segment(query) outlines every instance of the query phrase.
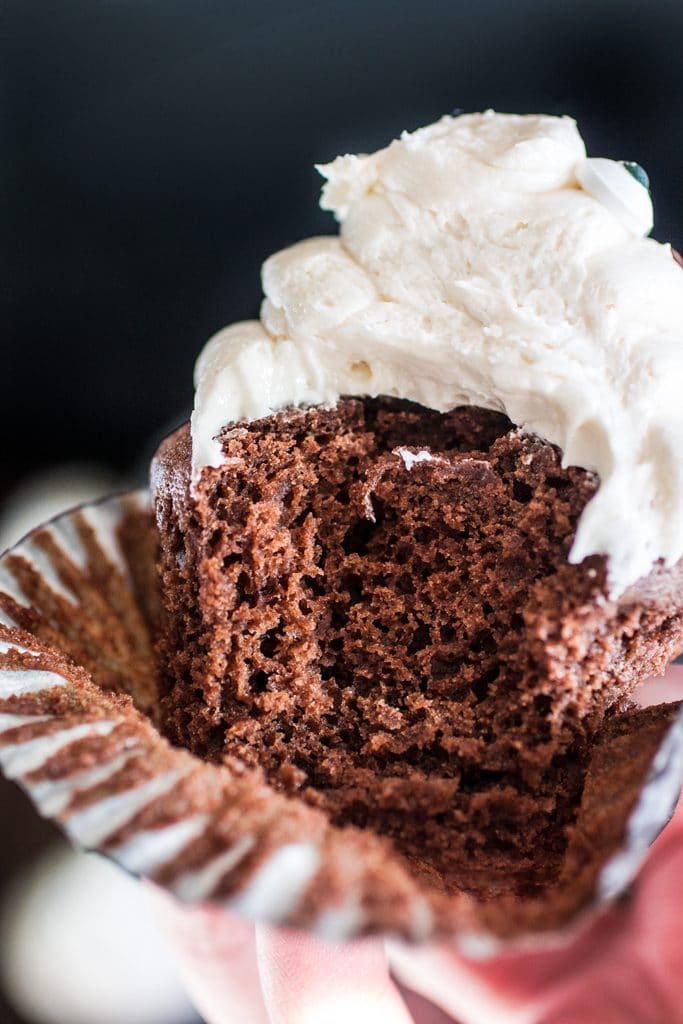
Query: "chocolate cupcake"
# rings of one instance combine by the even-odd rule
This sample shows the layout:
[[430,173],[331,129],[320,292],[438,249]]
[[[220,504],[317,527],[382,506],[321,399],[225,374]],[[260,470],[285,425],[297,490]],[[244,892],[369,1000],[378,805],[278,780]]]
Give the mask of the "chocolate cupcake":
[[255,919],[302,927],[328,938],[345,939],[364,934],[393,933],[415,941],[455,937],[465,950],[491,948],[491,942],[537,936],[566,926],[627,887],[650,844],[670,816],[679,789],[683,762],[683,719],[676,704],[614,713],[592,740],[565,849],[552,880],[536,884],[533,892],[515,895],[497,880],[496,893],[481,896],[481,879],[471,891],[400,851],[395,841],[369,826],[333,824],[330,813],[298,796],[288,796],[267,782],[263,771],[231,758],[225,763],[210,762],[167,740],[159,725],[166,686],[153,650],[159,635],[159,593],[154,581],[156,536],[146,495],[135,493],[71,512],[40,528],[0,559],[0,768],[29,794],[39,812],[53,819],[76,845],[99,851],[130,872],[147,878],[187,902],[217,902]]
[[566,562],[580,514],[598,486],[594,475],[577,468],[563,469],[556,448],[514,428],[502,415],[468,407],[444,415],[394,400],[344,400],[332,409],[286,412],[224,431],[225,466],[204,471],[197,494],[192,494],[189,429],[183,428],[161,446],[153,473],[165,615],[160,649],[162,669],[161,727],[172,741],[213,762],[261,769],[269,785],[322,810],[334,825],[356,825],[389,839],[417,872],[482,896],[500,893],[528,896],[557,877],[585,783],[585,773],[595,737],[644,677],[662,671],[680,646],[683,568],[660,570],[616,600],[608,597],[604,557],[594,556],[575,566]]
[[190,900],[223,899],[244,913],[340,937],[391,931],[414,940],[445,936],[511,938],[563,927],[628,883],[649,843],[670,815],[681,779],[681,726],[677,705],[638,710],[630,699],[635,688],[683,649],[683,460],[679,457],[683,422],[672,382],[680,369],[681,273],[668,248],[644,237],[652,224],[649,194],[634,166],[588,158],[572,120],[488,113],[438,121],[369,157],[344,157],[325,168],[324,204],[342,221],[341,237],[306,240],[266,261],[261,321],[234,325],[213,338],[199,358],[194,418],[161,445],[151,470],[155,528],[143,499],[113,502],[98,537],[79,513],[40,533],[5,559],[3,713],[9,716],[0,744],[0,760],[73,835]]
[[[194,421],[162,444],[152,471],[163,599],[161,724],[168,737],[207,760],[260,769],[270,786],[321,810],[336,825],[355,825],[389,839],[413,870],[452,890],[526,898],[558,877],[574,824],[595,739],[645,677],[662,671],[683,645],[681,538],[656,505],[666,497],[660,444],[672,455],[655,352],[681,312],[679,272],[667,248],[644,239],[653,217],[646,180],[637,165],[588,159],[571,120],[487,114],[445,119],[369,157],[343,157],[326,167],[323,202],[342,222],[341,238],[305,240],[266,262],[261,322],[234,325],[212,340],[198,362]],[[633,307],[652,308],[657,293],[663,308],[645,328]],[[647,473],[650,491],[633,493],[633,481]]]

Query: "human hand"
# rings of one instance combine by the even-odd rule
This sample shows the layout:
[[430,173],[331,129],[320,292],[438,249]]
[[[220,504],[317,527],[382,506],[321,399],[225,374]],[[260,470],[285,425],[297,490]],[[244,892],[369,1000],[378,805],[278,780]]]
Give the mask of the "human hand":
[[[393,941],[368,940],[334,947],[305,934],[249,923],[218,907],[183,907],[154,889],[154,900],[177,953],[190,994],[209,1024],[445,1024],[453,1019],[466,1024],[662,1024],[683,1024],[683,803],[654,846],[629,895],[574,936],[549,948],[504,953],[485,961],[467,960],[447,944],[412,947]],[[677,666],[650,689],[655,700],[675,699],[683,690],[683,666]]]

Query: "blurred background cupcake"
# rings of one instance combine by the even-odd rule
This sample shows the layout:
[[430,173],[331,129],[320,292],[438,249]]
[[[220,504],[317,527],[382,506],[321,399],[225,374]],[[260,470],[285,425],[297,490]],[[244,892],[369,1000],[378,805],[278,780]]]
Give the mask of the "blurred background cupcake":
[[[641,162],[653,181],[657,237],[681,245],[680,196],[683,186],[683,68],[679,56],[683,8],[677,1],[580,0],[565,6],[506,0],[325,0],[295,4],[264,0],[257,5],[173,0],[113,4],[103,0],[6,0],[0,19],[3,163],[0,195],[3,284],[0,295],[4,387],[0,414],[5,441],[0,456],[0,549],[65,507],[143,481],[150,455],[160,437],[185,418],[191,401],[191,368],[201,344],[217,327],[258,313],[260,263],[271,252],[303,236],[334,231],[332,219],[315,208],[320,181],[312,165],[346,151],[375,150],[401,130],[428,123],[453,108],[573,114],[592,153]],[[100,860],[70,854],[15,788],[0,782],[0,986],[0,1024],[184,1024],[194,1017],[137,887]],[[101,903],[99,930],[91,906],[96,894]]]

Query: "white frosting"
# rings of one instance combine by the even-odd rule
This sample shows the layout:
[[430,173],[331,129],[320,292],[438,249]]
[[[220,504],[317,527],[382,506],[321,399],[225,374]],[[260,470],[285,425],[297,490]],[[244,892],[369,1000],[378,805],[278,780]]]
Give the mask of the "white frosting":
[[683,555],[683,404],[679,393],[683,375],[683,278],[669,247],[643,237],[652,227],[650,195],[621,163],[587,158],[582,140],[572,119],[487,113],[444,118],[368,156],[344,156],[319,169],[327,179],[321,204],[341,221],[341,236],[308,239],[272,256],[264,265],[262,320],[233,324],[211,339],[198,359],[192,433],[194,481],[205,466],[220,465],[224,455],[215,437],[226,423],[260,417],[287,406],[335,403],[341,395],[396,395],[442,411],[467,403],[504,411],[514,423],[560,446],[565,462],[598,472],[601,487],[582,515],[570,558],[574,563],[593,553],[607,554],[612,593],[617,594],[648,571],[658,558],[670,565]]
[[415,465],[425,462],[434,462],[434,456],[427,450],[421,450],[414,453],[408,449],[403,447],[399,447],[395,451],[403,460],[405,468],[410,472]]

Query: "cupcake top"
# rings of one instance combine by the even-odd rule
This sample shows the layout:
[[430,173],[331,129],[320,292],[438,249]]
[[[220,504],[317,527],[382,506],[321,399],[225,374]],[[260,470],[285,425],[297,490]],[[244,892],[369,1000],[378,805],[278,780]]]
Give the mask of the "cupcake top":
[[601,486],[581,517],[569,561],[579,562],[589,554],[606,554],[612,595],[621,593],[660,560],[669,566],[683,556],[683,405],[678,391],[683,377],[683,277],[669,247],[646,237],[652,226],[652,208],[645,174],[637,165],[589,158],[573,119],[485,113],[443,118],[368,156],[343,156],[319,169],[326,179],[321,202],[342,224],[339,236],[307,239],[270,257],[264,265],[262,319],[233,324],[210,340],[197,361],[192,435],[194,483],[205,466],[220,466],[224,454],[216,435],[229,423],[262,417],[287,406],[333,404],[342,396],[397,396],[442,411],[468,404],[503,411],[517,425],[561,447],[564,461],[598,472]]

